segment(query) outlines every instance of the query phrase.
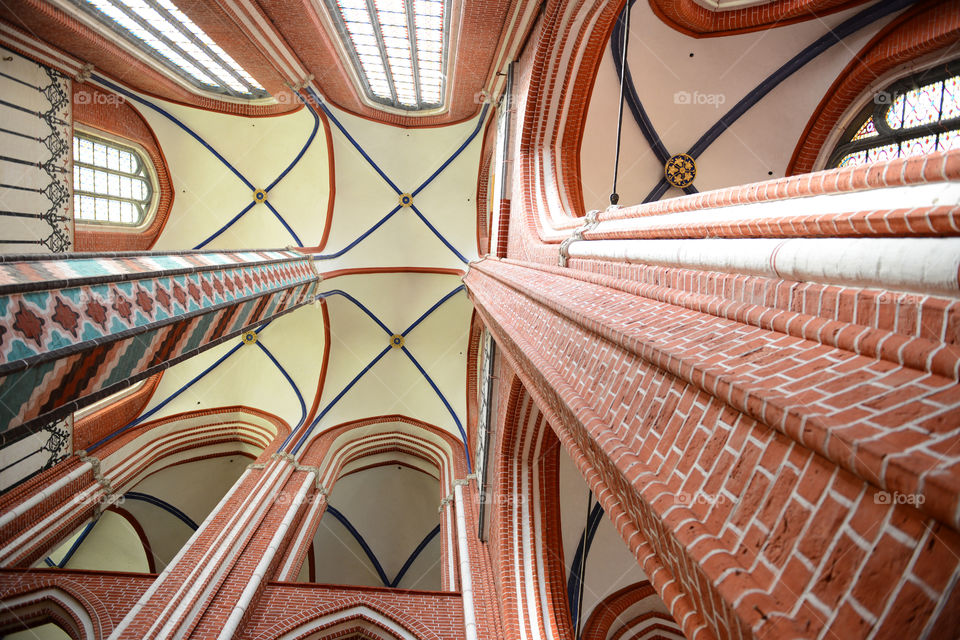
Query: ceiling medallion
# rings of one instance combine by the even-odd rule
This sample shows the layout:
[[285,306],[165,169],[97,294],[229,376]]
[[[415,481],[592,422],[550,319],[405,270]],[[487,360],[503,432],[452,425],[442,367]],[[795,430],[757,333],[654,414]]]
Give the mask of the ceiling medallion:
[[671,156],[666,162],[664,171],[666,179],[672,186],[680,188],[688,187],[693,183],[696,176],[696,163],[693,157],[687,154],[682,153]]
[[253,196],[254,203],[259,203],[267,201],[267,193],[264,189],[259,189],[254,191]]
[[404,193],[399,196],[399,202],[402,207],[408,207],[412,206],[412,195],[408,193]]
[[405,339],[401,334],[394,334],[390,340],[390,346],[395,349],[403,348]]
[[243,344],[247,345],[251,345],[257,343],[258,336],[256,332],[251,330],[244,333],[242,337]]

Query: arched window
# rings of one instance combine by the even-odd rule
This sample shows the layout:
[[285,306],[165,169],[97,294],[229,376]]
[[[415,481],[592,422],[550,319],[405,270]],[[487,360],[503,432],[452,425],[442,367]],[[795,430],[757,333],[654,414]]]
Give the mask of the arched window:
[[106,225],[135,228],[143,226],[150,221],[156,208],[156,178],[154,169],[146,154],[137,148],[77,129],[73,137],[74,183],[74,219],[81,224]]
[[896,82],[885,90],[875,94],[874,99],[854,120],[831,156],[827,167],[847,167],[944,150],[960,148],[960,59],[947,64],[937,66]]
[[327,6],[337,25],[339,33],[367,96],[371,101],[399,109],[412,111],[437,109],[443,106],[446,87],[445,77],[449,43],[450,0],[379,0],[375,3],[364,0],[326,0]]
[[155,59],[176,75],[199,89],[241,98],[264,98],[270,96],[266,90],[170,0],[71,0],[75,5],[145,53]]

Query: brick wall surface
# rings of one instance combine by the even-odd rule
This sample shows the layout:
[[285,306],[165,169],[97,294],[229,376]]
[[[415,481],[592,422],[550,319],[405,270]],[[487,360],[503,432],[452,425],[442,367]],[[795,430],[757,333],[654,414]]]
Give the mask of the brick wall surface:
[[358,606],[366,606],[394,620],[419,638],[434,640],[459,640],[462,636],[462,605],[459,593],[447,593],[332,585],[294,585],[287,583],[271,583],[265,588],[263,597],[244,629],[243,636],[252,640],[270,640],[290,631],[307,622]]
[[[813,637],[825,629],[859,634],[870,627],[918,633],[927,624],[957,625],[951,575],[955,572],[958,547],[954,461],[940,462],[896,436],[903,414],[918,415],[909,402],[929,403],[931,422],[945,425],[947,430],[927,443],[941,454],[956,443],[955,415],[960,401],[955,381],[814,344],[795,352],[787,335],[738,329],[711,317],[698,326],[696,314],[660,306],[648,307],[646,300],[532,268],[500,262],[475,266],[466,281],[484,320],[561,437],[594,476],[596,494],[607,510],[624,509],[626,521],[615,522],[630,545],[638,532],[719,637],[790,632]],[[919,506],[889,504],[888,495],[898,493]],[[941,489],[919,482],[924,474],[948,484]],[[891,438],[884,451],[866,452],[886,437]],[[927,574],[927,557],[942,570]],[[656,571],[647,571],[656,587]]]
[[[94,640],[106,640],[116,625],[147,589],[156,576],[110,572],[80,571],[59,569],[27,570],[0,569],[0,605],[11,599],[47,589],[56,589],[68,595],[81,604],[98,635]],[[16,626],[2,626],[16,620],[9,620],[0,612],[0,631],[13,631]],[[17,608],[5,612],[16,616]],[[44,620],[36,622],[42,624]]]
[[[506,260],[488,259],[473,265],[465,280],[484,325],[493,332],[502,354],[559,437],[687,637],[936,637],[948,637],[957,626],[960,472],[958,309],[957,298],[860,287],[853,281],[838,285],[601,259],[570,259],[566,268],[557,267],[559,242],[581,224],[574,186],[580,175],[570,159],[582,113],[584,87],[592,83],[592,35],[610,28],[609,5],[582,3],[560,7],[548,3],[519,67],[512,204]],[[617,220],[621,232],[587,231],[586,240],[957,235],[954,207],[849,212],[844,215],[652,226],[650,217],[725,206],[957,179],[960,154],[940,154],[741,186],[600,213],[600,221]],[[922,33],[913,25],[897,33],[901,42],[934,40],[948,28],[953,16]],[[757,27],[775,11],[800,8],[801,2],[749,8]],[[948,3],[926,3],[910,14],[949,11]],[[504,514],[496,514],[501,534],[490,548],[504,546]],[[549,54],[566,46],[575,52],[564,62]],[[517,392],[500,386],[501,404]]]

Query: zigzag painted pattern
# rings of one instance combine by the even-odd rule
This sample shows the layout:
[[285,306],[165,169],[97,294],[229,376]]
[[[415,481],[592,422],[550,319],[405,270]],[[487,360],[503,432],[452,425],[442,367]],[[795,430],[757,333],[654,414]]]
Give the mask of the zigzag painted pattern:
[[[312,300],[319,281],[307,258],[293,252],[260,252],[240,254],[198,254],[120,258],[23,262],[0,265],[0,436],[2,440],[14,437],[10,430],[78,407],[160,369],[267,320]],[[21,291],[28,271],[45,278],[45,282],[33,283],[34,291]],[[139,279],[123,279],[138,273],[153,276]],[[50,284],[69,283],[65,288],[50,288]]]

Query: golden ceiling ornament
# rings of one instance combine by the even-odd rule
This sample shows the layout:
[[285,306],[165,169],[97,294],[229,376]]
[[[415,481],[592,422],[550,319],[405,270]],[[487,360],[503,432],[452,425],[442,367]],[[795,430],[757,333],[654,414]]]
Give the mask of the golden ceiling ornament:
[[258,334],[254,331],[251,330],[244,333],[242,337],[242,340],[245,345],[251,345],[256,343],[258,339]]
[[253,192],[253,197],[254,203],[262,203],[267,201],[267,192],[262,189],[258,189]]
[[390,339],[390,346],[395,349],[399,349],[403,347],[405,342],[404,336],[400,334],[394,334]]
[[693,184],[697,172],[696,163],[693,157],[687,154],[682,153],[673,155],[666,161],[664,171],[666,180],[674,187],[682,188],[687,187]]
[[402,207],[411,207],[413,202],[411,193],[404,193],[399,195],[399,202]]

